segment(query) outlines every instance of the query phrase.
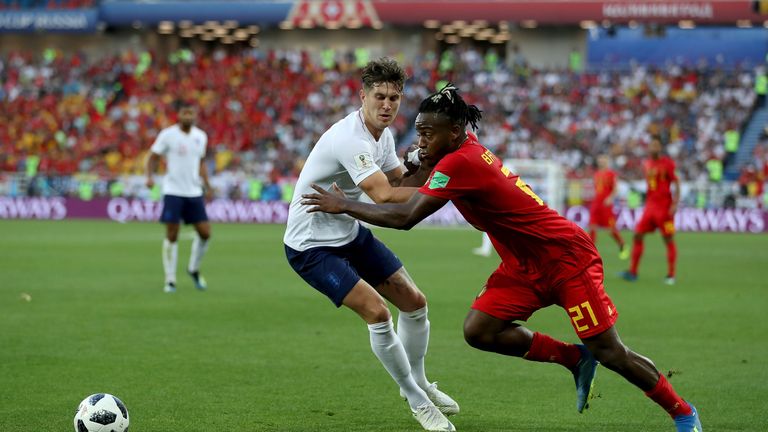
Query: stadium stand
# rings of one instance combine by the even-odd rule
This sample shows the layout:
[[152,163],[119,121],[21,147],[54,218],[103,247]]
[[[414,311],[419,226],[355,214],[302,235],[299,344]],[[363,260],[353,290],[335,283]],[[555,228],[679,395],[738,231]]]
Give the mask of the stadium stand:
[[93,7],[97,4],[97,0],[2,0],[0,3],[0,10],[12,10],[35,9],[71,9],[88,8]]
[[[175,104],[180,95],[200,105],[200,125],[209,133],[213,170],[270,181],[295,175],[314,141],[326,127],[358,105],[357,70],[352,55],[339,55],[333,67],[325,68],[306,52],[250,49],[228,50],[218,49],[207,51],[180,50],[165,58],[149,52],[130,51],[98,57],[47,50],[36,54],[16,52],[0,57],[0,105],[8,124],[0,130],[0,170],[8,172],[31,172],[28,163],[37,163],[36,172],[52,177],[88,173],[104,178],[141,173],[145,153],[158,130],[172,123]],[[423,53],[407,63],[412,77],[408,85],[407,97],[395,127],[401,147],[411,144],[415,104],[442,79],[449,79],[466,89],[467,99],[486,111],[480,135],[484,143],[504,158],[547,158],[563,163],[570,178],[589,178],[594,154],[609,152],[628,176],[639,175],[639,164],[650,135],[661,134],[671,155],[679,161],[682,177],[692,180],[707,177],[706,162],[711,159],[725,160],[724,139],[728,128],[741,129],[749,117],[755,98],[750,70],[689,69],[673,66],[658,69],[638,66],[630,70],[574,73],[561,70],[542,70],[529,67],[523,56],[490,65],[478,50],[454,48],[448,68],[435,53]]]

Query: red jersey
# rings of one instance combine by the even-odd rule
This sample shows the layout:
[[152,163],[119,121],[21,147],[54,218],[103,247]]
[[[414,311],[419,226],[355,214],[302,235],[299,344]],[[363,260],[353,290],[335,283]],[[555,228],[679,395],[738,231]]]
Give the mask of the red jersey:
[[593,178],[595,190],[595,202],[602,204],[614,191],[616,184],[616,172],[610,169],[604,169],[596,171]]
[[646,206],[651,206],[670,207],[672,203],[671,183],[678,180],[675,171],[675,164],[673,160],[666,156],[662,156],[655,160],[650,158],[643,161],[643,169],[647,183],[647,187]]
[[583,270],[582,258],[591,255],[584,249],[593,250],[594,246],[590,239],[579,227],[548,207],[519,176],[511,172],[495,155],[478,143],[475,135],[470,135],[456,151],[448,154],[437,164],[426,183],[418,191],[423,194],[450,200],[470,224],[487,233],[507,268],[514,271],[521,277],[534,278]]

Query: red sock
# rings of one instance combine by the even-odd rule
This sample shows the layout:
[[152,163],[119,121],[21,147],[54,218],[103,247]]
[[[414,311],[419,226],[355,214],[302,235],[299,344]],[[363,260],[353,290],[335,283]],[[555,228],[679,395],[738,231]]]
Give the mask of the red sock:
[[663,374],[660,374],[659,380],[653,389],[644,393],[647,396],[659,405],[673,417],[673,418],[678,415],[690,415],[692,411],[688,403],[683,400],[674,390],[671,385]]
[[624,246],[624,242],[618,230],[615,227],[611,229],[611,235],[612,237],[623,251]]
[[593,242],[596,242],[597,235],[597,231],[594,229],[590,229],[589,234]]
[[541,362],[558,363],[570,370],[576,366],[581,357],[581,353],[576,345],[562,342],[554,339],[544,334],[536,332],[533,336],[533,340],[530,349],[523,357],[527,360]]
[[668,277],[674,277],[675,275],[676,260],[677,256],[677,251],[675,242],[672,240],[666,244],[667,251],[668,271]]
[[633,244],[631,256],[630,274],[637,275],[638,268],[640,259],[643,253],[644,249],[644,242],[641,240],[635,240]]

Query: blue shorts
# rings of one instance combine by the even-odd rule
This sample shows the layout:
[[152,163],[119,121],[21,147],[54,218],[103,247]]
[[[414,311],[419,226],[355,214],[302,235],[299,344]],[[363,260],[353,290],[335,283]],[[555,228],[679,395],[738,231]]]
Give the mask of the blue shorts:
[[187,224],[193,224],[208,221],[203,197],[183,197],[171,195],[165,195],[160,221],[164,223],[178,224],[182,220]]
[[361,278],[374,287],[382,283],[402,267],[401,261],[381,242],[375,238],[369,229],[360,226],[358,235],[351,243],[338,247],[321,247],[311,248],[304,251],[297,251],[285,245],[286,255],[291,266],[306,282],[329,298],[337,307],[341,306],[344,299]]

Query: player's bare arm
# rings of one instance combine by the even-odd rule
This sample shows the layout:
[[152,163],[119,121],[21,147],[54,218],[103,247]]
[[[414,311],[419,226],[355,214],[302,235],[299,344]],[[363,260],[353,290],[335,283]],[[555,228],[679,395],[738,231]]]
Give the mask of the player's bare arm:
[[401,166],[389,171],[384,173],[386,176],[389,182],[392,187],[397,187],[401,186],[402,181],[409,173]]
[[344,198],[339,189],[334,184],[332,193],[313,183],[312,187],[317,193],[302,195],[302,205],[313,206],[307,210],[308,212],[345,213],[359,220],[383,227],[408,230],[425,218],[443,207],[449,201],[416,192],[407,202],[395,204],[368,204]]
[[402,187],[417,188],[422,186],[428,179],[432,171],[432,167],[428,167],[424,165],[417,166],[411,171],[404,172],[401,168],[385,173],[389,179],[391,187]]
[[674,188],[674,191],[672,193],[672,202],[670,208],[670,215],[674,215],[677,211],[680,198],[680,183],[678,179],[676,179],[671,182],[671,184]]
[[400,168],[388,172],[393,174],[389,176],[380,170],[364,179],[358,186],[376,203],[402,203],[408,201],[416,191],[418,187],[393,187],[390,182],[390,176],[394,178],[394,171],[400,171]]
[[213,198],[213,189],[210,185],[205,157],[200,160],[199,174],[203,182],[205,198],[209,200]]
[[154,181],[153,176],[157,171],[160,164],[160,155],[153,152],[149,152],[146,165],[146,186],[150,189],[154,187]]

